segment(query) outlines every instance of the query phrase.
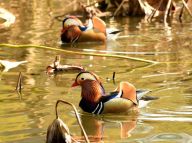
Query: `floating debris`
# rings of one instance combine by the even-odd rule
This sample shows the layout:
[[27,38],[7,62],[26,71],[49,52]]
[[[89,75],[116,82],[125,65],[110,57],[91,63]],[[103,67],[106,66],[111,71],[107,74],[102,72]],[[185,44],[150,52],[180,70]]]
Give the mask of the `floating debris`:
[[70,65],[61,65],[60,62],[60,57],[58,54],[55,58],[55,60],[51,65],[47,66],[46,70],[47,74],[54,74],[64,72],[78,72],[85,71],[85,70],[82,66]]
[[11,69],[16,67],[20,65],[20,64],[27,63],[27,61],[22,61],[16,62],[14,61],[0,60],[0,68],[2,72],[7,72]]

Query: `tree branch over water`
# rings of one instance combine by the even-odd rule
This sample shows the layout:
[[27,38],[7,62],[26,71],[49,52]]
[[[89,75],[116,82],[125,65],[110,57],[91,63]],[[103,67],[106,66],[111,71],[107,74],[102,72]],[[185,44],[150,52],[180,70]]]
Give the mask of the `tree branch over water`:
[[38,48],[42,49],[53,50],[61,52],[68,54],[82,55],[89,56],[97,56],[102,57],[117,58],[125,59],[141,62],[153,64],[157,64],[158,62],[156,61],[148,60],[140,58],[127,56],[122,55],[108,54],[91,53],[85,52],[71,51],[58,48],[50,47],[46,46],[32,45],[21,45],[5,44],[0,44],[0,47],[15,48]]

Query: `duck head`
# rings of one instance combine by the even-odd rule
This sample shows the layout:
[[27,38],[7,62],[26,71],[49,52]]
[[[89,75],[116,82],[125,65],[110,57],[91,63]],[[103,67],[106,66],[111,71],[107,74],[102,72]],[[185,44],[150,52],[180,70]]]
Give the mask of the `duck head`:
[[72,85],[72,87],[79,86],[81,86],[81,94],[82,98],[83,98],[88,101],[91,102],[95,103],[99,102],[100,97],[104,95],[105,95],[105,91],[98,76],[95,74],[94,73],[85,71],[86,72],[80,72],[76,77],[75,81]]

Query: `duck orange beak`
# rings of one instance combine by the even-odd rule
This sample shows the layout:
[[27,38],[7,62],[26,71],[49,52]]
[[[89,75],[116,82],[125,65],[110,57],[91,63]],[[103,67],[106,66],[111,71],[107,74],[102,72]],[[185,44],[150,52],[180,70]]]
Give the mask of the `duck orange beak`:
[[79,85],[76,81],[70,86],[73,87],[79,86]]

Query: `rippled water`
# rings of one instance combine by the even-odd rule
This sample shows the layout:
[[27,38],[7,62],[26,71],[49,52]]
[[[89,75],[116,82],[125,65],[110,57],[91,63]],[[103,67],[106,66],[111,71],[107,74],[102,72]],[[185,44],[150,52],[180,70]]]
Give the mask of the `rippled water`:
[[[65,5],[63,1],[54,1],[50,2],[45,0],[39,1],[35,0],[31,2],[25,1],[9,0],[0,2],[0,6],[12,12],[16,17],[16,21],[10,28],[0,29],[0,43],[44,45],[74,51],[82,51],[88,53],[114,54],[140,58],[158,62],[155,64],[137,61],[124,58],[120,58],[100,56],[88,56],[69,54],[52,50],[33,48],[11,48],[4,46],[0,46],[0,60],[17,61],[27,61],[27,62],[5,72],[1,67],[0,78],[0,142],[5,143],[24,143],[45,142],[46,131],[48,126],[53,120],[55,116],[54,108],[56,100],[61,99],[72,102],[77,108],[80,97],[80,88],[71,89],[71,85],[77,73],[67,73],[54,76],[49,76],[45,74],[45,70],[46,66],[53,62],[56,55],[61,55],[61,64],[71,64],[82,65],[88,70],[93,71],[101,77],[106,91],[110,91],[114,90],[118,83],[125,80],[134,84],[137,88],[148,89],[153,91],[149,94],[160,98],[148,104],[147,107],[140,109],[140,113],[138,116],[116,115],[94,116],[81,112],[81,119],[87,133],[92,141],[116,142],[147,143],[151,142],[160,143],[181,143],[192,142],[192,62],[191,58],[192,52],[192,39],[191,35],[192,31],[192,25],[190,17],[181,24],[176,20],[172,22],[169,28],[159,21],[148,23],[142,18],[127,18],[105,19],[108,25],[124,30],[117,40],[103,45],[100,43],[82,43],[72,47],[68,44],[61,46],[59,38],[61,22],[51,17],[63,13]],[[73,112],[70,107],[60,105],[60,115],[66,124],[69,126],[71,133],[79,139],[81,138],[81,132],[79,128]],[[22,95],[18,95],[15,90],[19,72],[22,72],[23,78],[23,84]],[[116,72],[116,86],[111,80],[107,81],[106,78],[111,79],[114,71]]]

